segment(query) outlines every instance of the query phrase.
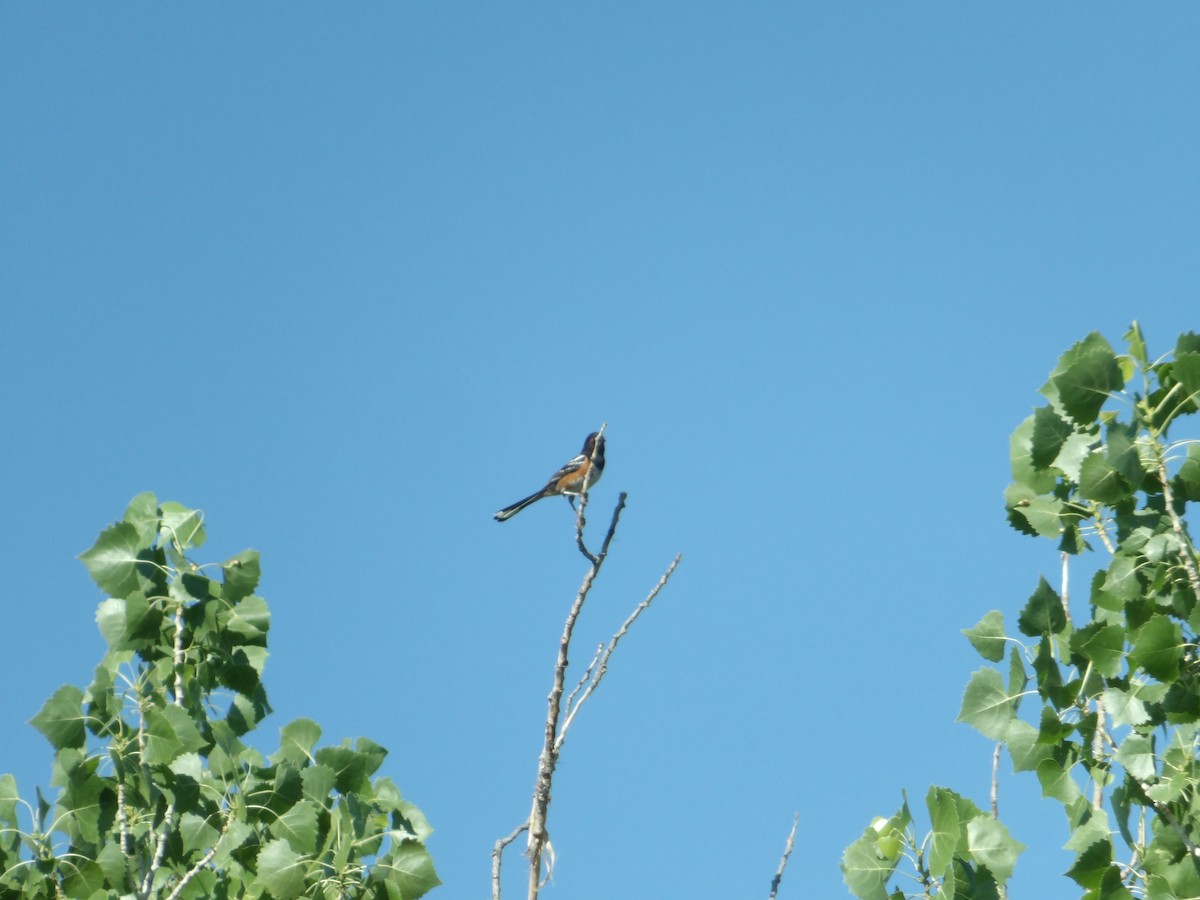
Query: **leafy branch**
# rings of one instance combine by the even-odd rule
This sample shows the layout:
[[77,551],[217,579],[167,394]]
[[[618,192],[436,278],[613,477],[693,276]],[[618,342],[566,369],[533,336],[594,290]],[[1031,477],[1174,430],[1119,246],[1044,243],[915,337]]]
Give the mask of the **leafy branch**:
[[[1197,412],[1200,389],[1200,335],[1180,334],[1172,354],[1151,360],[1136,322],[1125,336],[1127,352],[1120,355],[1095,332],[1065,352],[1040,392],[1045,400],[1011,437],[1013,484],[1004,492],[1009,522],[1019,533],[1055,540],[1063,562],[1059,593],[1042,578],[1017,618],[1018,639],[1006,634],[1003,614],[993,610],[965,634],[986,662],[1007,664],[1007,676],[987,666],[970,676],[959,717],[1007,751],[1016,772],[1035,772],[1044,795],[1057,801],[1065,813],[1074,863],[1067,873],[1091,899],[1200,897],[1200,773],[1196,765],[1200,726],[1200,570],[1186,520],[1187,505],[1200,499],[1200,443],[1173,434],[1184,418]],[[842,867],[855,896],[993,897],[1001,895],[1020,848],[992,815],[969,813],[964,831],[963,800],[954,794],[958,828],[948,810],[946,789],[933,787],[927,800],[933,830],[918,842],[906,804],[891,820],[880,820],[846,851]],[[1069,558],[1091,551],[1090,538],[1097,538],[1108,559],[1090,582],[1087,619],[1073,622],[1068,595]],[[915,890],[886,892],[902,858],[908,863]],[[972,824],[990,833],[990,857],[970,835]]]
[[439,883],[424,843],[431,830],[418,809],[405,801],[389,778],[375,776],[387,751],[365,738],[317,748],[321,728],[303,718],[283,726],[279,750],[267,758],[242,740],[271,711],[262,680],[270,618],[266,602],[254,592],[260,576],[259,554],[248,550],[219,564],[199,565],[188,557],[206,538],[203,513],[142,493],[80,558],[105,595],[95,617],[108,646],[86,691],[69,684],[57,690],[31,721],[55,750],[52,783],[59,791],[52,805],[38,789],[35,806],[21,801],[12,775],[0,776],[0,896],[75,898],[115,895],[174,900],[220,896],[322,897],[421,896]]

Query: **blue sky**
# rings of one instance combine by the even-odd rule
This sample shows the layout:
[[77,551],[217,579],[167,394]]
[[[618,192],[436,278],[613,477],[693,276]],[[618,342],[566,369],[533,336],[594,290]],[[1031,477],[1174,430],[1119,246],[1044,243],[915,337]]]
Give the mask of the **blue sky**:
[[[386,770],[438,829],[429,843],[449,898],[486,895],[491,844],[527,814],[557,638],[583,571],[565,502],[543,502],[501,526],[490,514],[534,489],[606,421],[609,465],[589,507],[598,523],[621,490],[630,494],[621,529],[576,638],[581,663],[647,592],[677,551],[685,556],[675,579],[619,651],[612,672],[573,730],[556,781],[550,826],[558,857],[554,897],[765,896],[794,812],[801,826],[781,897],[844,897],[838,859],[866,824],[936,782],[986,802],[991,745],[955,719],[966,678],[981,662],[958,632],[995,607],[1014,620],[1041,573],[1057,581],[1054,546],[1018,536],[1003,521],[1009,439],[1061,351],[1093,329],[1116,340],[1135,317],[1158,353],[1196,321],[1200,226],[1200,8],[1190,4],[662,4],[257,4],[0,5],[0,289],[7,309],[0,339],[0,469],[8,648],[0,657],[1,764],[27,793],[49,781],[49,745],[25,723],[61,682],[86,683],[103,647],[92,618],[99,594],[74,556],[143,489],[207,511],[206,560],[259,548],[273,621],[264,747],[292,717],[316,718],[329,741],[364,734],[390,748]],[[1026,845],[1013,891],[1068,894],[1065,821],[1028,775],[1001,782],[1001,817]]]

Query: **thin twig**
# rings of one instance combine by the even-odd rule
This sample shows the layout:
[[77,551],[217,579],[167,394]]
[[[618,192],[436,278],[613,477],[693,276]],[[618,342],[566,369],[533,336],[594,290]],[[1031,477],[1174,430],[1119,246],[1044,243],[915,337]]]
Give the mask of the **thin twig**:
[[225,837],[235,818],[232,809],[227,809],[225,817],[219,836],[213,844],[205,853],[183,876],[165,900],[176,900],[187,884],[203,869],[207,867],[215,857],[220,843]]
[[175,629],[173,647],[174,687],[174,704],[183,707],[183,692],[184,688],[183,681],[184,656],[183,645],[184,626],[183,619],[183,603],[178,603],[175,608],[174,619]]
[[[1099,759],[1104,750],[1103,746],[1108,732],[1105,727],[1105,709],[1102,693],[1095,698],[1095,707],[1097,718],[1096,729],[1093,736],[1092,749],[1093,759]],[[1099,811],[1103,805],[1103,785],[1100,778],[1093,778],[1092,808]]]
[[1108,533],[1106,522],[1097,511],[1095,515],[1096,523],[1095,532],[1111,556],[1116,553],[1116,548],[1111,538]]
[[998,772],[1001,755],[1002,742],[997,742],[994,749],[992,763],[990,796],[991,812],[993,818],[998,820]]
[[566,699],[564,706],[568,711],[568,718],[569,718],[575,699],[579,693],[589,681],[595,668],[603,653],[605,645],[603,643],[599,643],[592,659],[588,666]]
[[607,672],[609,661],[618,644],[636,620],[650,605],[666,584],[681,561],[681,554],[677,554],[657,583],[647,596],[632,612],[611,639],[600,661],[599,665],[583,693],[573,707],[568,701],[566,716],[556,740],[556,750],[560,750],[566,736],[569,727],[583,704],[594,691]]
[[578,496],[578,504],[576,508],[576,520],[575,529],[576,543],[581,553],[593,565],[597,565],[597,559],[587,548],[584,542],[584,530],[586,526],[585,512],[586,508],[588,496],[586,492]]
[[502,857],[504,849],[519,837],[521,833],[527,830],[530,822],[526,820],[505,837],[498,840],[494,846],[492,857],[492,894],[493,900],[501,900],[501,873]]
[[781,882],[790,856],[794,848],[794,841],[798,823],[798,813],[795,813],[793,823],[777,871],[771,883],[771,887],[769,896],[769,900],[775,900]]
[[1065,550],[1061,554],[1061,603],[1065,617],[1066,622],[1070,625],[1071,621],[1069,602],[1069,565],[1070,555]]
[[180,880],[171,893],[167,896],[166,900],[176,900],[186,886],[203,868],[207,866],[216,855],[217,849],[215,845],[208,849],[205,853]]

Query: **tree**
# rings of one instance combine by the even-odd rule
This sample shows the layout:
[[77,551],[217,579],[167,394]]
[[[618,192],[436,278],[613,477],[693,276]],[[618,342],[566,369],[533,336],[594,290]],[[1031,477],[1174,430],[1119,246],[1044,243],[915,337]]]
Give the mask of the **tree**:
[[[589,565],[568,612],[556,654],[552,684],[547,700],[548,713],[542,729],[543,741],[539,757],[530,813],[511,833],[495,842],[492,855],[492,898],[498,900],[502,897],[502,865],[504,850],[523,834],[528,833],[526,853],[528,858],[527,899],[537,900],[542,886],[551,874],[554,856],[547,825],[554,776],[569,729],[584,704],[594,693],[605,676],[617,647],[643,612],[647,610],[668,582],[681,560],[678,554],[645,598],[636,606],[606,644],[601,644],[570,692],[566,694],[567,676],[574,630],[592,588],[608,555],[628,495],[622,492],[613,511],[609,527],[597,554],[588,549],[584,538],[588,494],[579,495],[575,518],[575,544]],[[596,453],[604,444],[589,442]],[[607,423],[596,434],[603,435]]]
[[[969,678],[959,717],[994,742],[992,811],[986,812],[948,788],[932,787],[925,798],[931,829],[919,838],[907,800],[891,819],[877,819],[845,852],[842,871],[853,894],[866,900],[906,897],[999,898],[1022,848],[996,818],[995,765],[1005,748],[1016,772],[1034,772],[1045,795],[1062,804],[1075,861],[1068,873],[1089,900],[1141,897],[1163,900],[1200,897],[1200,766],[1196,757],[1200,724],[1200,566],[1186,523],[1187,504],[1200,500],[1200,442],[1178,436],[1179,421],[1196,412],[1200,391],[1200,334],[1180,334],[1172,355],[1152,360],[1136,322],[1125,336],[1127,352],[1119,356],[1102,336],[1093,332],[1065,353],[1040,392],[1046,400],[1011,435],[1012,483],[1004,495],[1010,524],[1021,533],[1057,541],[1063,572],[1058,590],[1041,578],[1017,619],[1018,638],[1006,633],[1003,614],[993,610],[964,634],[983,658],[1004,668],[983,667]],[[1087,620],[1073,622],[1068,593],[1069,560],[1099,547],[1108,557],[1090,582]],[[910,888],[887,891],[903,860]]]
[[55,692],[32,721],[54,748],[52,783],[59,791],[52,803],[38,789],[34,804],[20,799],[13,776],[0,776],[0,895],[33,898],[194,898],[227,897],[418,898],[439,883],[424,842],[431,831],[420,810],[405,800],[389,777],[375,777],[387,751],[367,738],[317,748],[321,727],[305,718],[283,726],[278,750],[266,758],[244,740],[270,710],[262,680],[270,615],[265,601],[254,593],[260,572],[258,552],[247,550],[220,564],[198,565],[187,554],[205,543],[203,513],[144,494],[133,499],[121,521],[107,527],[81,559],[106,597],[95,616],[108,647],[86,691],[68,684]]

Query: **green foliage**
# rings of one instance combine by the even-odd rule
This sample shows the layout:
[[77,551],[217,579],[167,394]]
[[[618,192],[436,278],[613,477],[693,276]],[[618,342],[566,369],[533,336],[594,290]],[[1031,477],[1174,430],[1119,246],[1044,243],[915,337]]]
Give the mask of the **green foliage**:
[[[1006,671],[986,666],[969,677],[959,718],[1005,748],[1016,772],[1035,772],[1044,796],[1060,803],[1067,821],[1066,848],[1076,856],[1066,875],[1081,888],[1083,898],[1173,900],[1200,896],[1200,647],[1200,561],[1186,525],[1187,503],[1200,500],[1200,443],[1172,434],[1200,402],[1200,334],[1182,334],[1171,356],[1151,358],[1136,322],[1125,336],[1128,352],[1121,356],[1095,332],[1064,353],[1041,392],[1047,402],[1016,428],[1010,441],[1013,482],[1004,493],[1010,524],[1021,533],[1054,540],[1065,558],[1101,548],[1107,557],[1090,584],[1088,620],[1072,621],[1065,600],[1042,578],[1016,620],[1021,638],[1006,635],[1002,614],[993,610],[964,635],[988,663],[1002,663],[1009,648]],[[918,842],[906,804],[894,818],[878,821],[847,849],[842,868],[851,891],[859,898],[999,898],[1021,848],[996,820],[944,788],[932,788],[927,799],[931,830]],[[910,891],[887,889],[902,861],[912,868]]]
[[908,895],[901,891],[889,892],[887,887],[902,859],[913,866],[913,881],[929,896],[964,898],[998,898],[998,886],[1010,876],[1018,856],[1024,847],[1010,836],[1004,826],[969,800],[946,788],[931,787],[925,798],[931,829],[918,840],[906,797],[900,810],[889,819],[878,818],[844,852],[842,866],[845,880],[854,895],[865,900],[887,900]]
[[439,883],[424,843],[431,831],[419,809],[404,801],[391,779],[376,776],[387,751],[365,738],[317,748],[322,729],[304,718],[283,726],[278,750],[267,757],[243,741],[270,710],[262,680],[270,620],[266,602],[254,593],[260,574],[258,553],[247,550],[218,565],[197,565],[186,555],[206,538],[202,513],[143,493],[132,501],[122,521],[107,527],[81,559],[107,598],[99,604],[95,619],[108,647],[88,688],[61,686],[31,721],[55,749],[51,783],[59,792],[51,803],[38,791],[34,806],[20,799],[14,778],[0,775],[0,898],[196,898],[221,897],[417,899]]

